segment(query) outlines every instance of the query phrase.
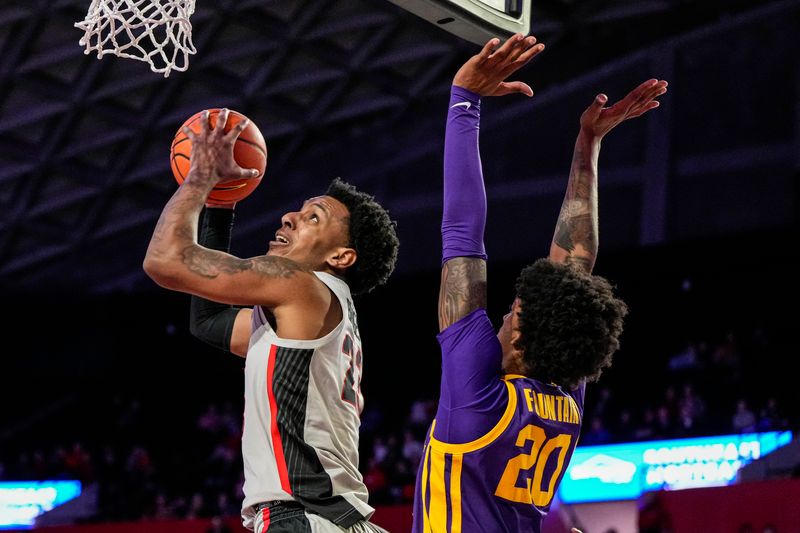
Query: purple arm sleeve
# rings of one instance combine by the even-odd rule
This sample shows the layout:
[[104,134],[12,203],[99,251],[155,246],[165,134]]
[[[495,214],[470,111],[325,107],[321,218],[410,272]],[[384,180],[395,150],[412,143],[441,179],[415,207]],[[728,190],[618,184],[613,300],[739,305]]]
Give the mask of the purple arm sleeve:
[[483,180],[478,144],[480,109],[480,95],[463,88],[452,85],[450,104],[447,120],[444,155],[444,203],[442,225],[442,264],[455,257],[474,257],[486,259],[486,255],[483,241],[486,219],[486,197]]

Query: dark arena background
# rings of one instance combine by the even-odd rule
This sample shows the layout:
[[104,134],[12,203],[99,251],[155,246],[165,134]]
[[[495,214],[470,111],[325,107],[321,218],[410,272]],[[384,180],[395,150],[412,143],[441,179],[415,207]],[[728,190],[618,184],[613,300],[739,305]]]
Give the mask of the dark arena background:
[[[439,284],[442,150],[449,86],[456,69],[479,48],[383,0],[199,1],[192,19],[195,46],[188,71],[160,77],[139,61],[84,55],[74,23],[85,16],[88,0],[0,2],[0,292],[4,308],[0,408],[0,527],[69,533],[146,531],[195,532],[240,531],[243,360],[205,345],[188,334],[188,296],[158,288],[143,272],[142,260],[159,213],[175,189],[168,158],[170,141],[183,120],[206,107],[230,107],[250,117],[264,133],[270,155],[260,188],[237,206],[232,253],[245,257],[264,253],[282,215],[323,190],[338,175],[377,196],[397,221],[401,247],[397,270],[387,285],[357,300],[365,357],[360,462],[378,523],[394,532],[409,531],[414,482],[425,432],[435,411],[440,375],[436,306]],[[793,360],[797,358],[797,210],[800,164],[800,1],[719,1],[534,0],[531,30],[548,48],[514,77],[532,85],[536,96],[484,99],[480,150],[488,190],[489,315],[499,321],[513,298],[514,277],[523,266],[547,254],[565,187],[579,115],[599,91],[615,102],[637,83],[653,76],[670,81],[659,110],[623,126],[605,141],[600,159],[600,251],[595,272],[613,280],[631,310],[614,365],[588,390],[580,449],[627,443],[645,450],[635,493],[620,494],[614,463],[581,462],[596,484],[560,494],[544,526],[547,533],[697,532],[800,532],[800,410]],[[57,491],[73,489],[64,481],[80,481],[80,491],[54,501]],[[681,452],[683,444],[710,452],[700,459]]]

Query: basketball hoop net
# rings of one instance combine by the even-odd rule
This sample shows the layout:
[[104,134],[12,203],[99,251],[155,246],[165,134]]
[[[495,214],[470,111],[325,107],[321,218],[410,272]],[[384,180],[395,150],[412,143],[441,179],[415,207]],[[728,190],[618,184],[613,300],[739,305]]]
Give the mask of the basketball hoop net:
[[85,47],[85,54],[96,51],[99,60],[103,55],[112,53],[117,56],[149,62],[152,71],[168,77],[172,70],[186,71],[188,67],[188,55],[197,53],[191,38],[191,28],[190,18],[194,11],[195,0],[92,0],[86,18],[74,26],[86,32],[78,43]]

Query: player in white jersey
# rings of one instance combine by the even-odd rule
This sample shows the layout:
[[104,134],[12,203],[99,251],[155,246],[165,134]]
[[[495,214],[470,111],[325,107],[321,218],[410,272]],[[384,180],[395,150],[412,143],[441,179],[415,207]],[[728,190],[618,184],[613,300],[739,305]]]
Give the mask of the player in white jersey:
[[336,179],[325,194],[305,201],[299,211],[285,214],[266,255],[242,260],[229,254],[234,205],[207,205],[200,237],[196,239],[199,215],[213,186],[221,181],[257,175],[252,170],[240,168],[233,159],[233,143],[246,124],[241,122],[226,135],[227,110],[221,111],[216,127],[209,127],[207,111],[202,117],[200,133],[185,130],[194,144],[189,175],[163,210],[150,242],[143,266],[148,275],[162,287],[192,294],[190,323],[193,334],[206,342],[246,358],[243,448],[245,479],[242,515],[244,526],[259,532],[383,531],[367,521],[373,512],[358,467],[358,427],[363,402],[359,389],[363,358],[352,294],[364,293],[385,282],[395,267],[398,245],[394,223],[375,199]]

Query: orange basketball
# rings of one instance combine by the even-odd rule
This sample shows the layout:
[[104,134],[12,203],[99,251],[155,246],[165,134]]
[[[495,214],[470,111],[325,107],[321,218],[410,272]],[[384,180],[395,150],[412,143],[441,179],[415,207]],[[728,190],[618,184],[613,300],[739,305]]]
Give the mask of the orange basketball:
[[[240,179],[222,182],[216,185],[209,195],[208,200],[225,203],[240,201],[252,193],[262,180],[265,171],[267,162],[267,147],[263,136],[255,124],[251,120],[246,128],[242,131],[234,145],[234,159],[244,169],[256,168],[260,174],[255,178]],[[188,127],[195,132],[200,132],[200,125],[201,111],[186,120],[177,131],[172,143],[170,153],[171,168],[178,184],[182,184],[189,171],[192,146],[192,142],[182,131],[184,127]],[[227,132],[246,117],[240,113],[230,110],[225,130]],[[215,127],[220,109],[210,109],[209,123],[211,128]]]

